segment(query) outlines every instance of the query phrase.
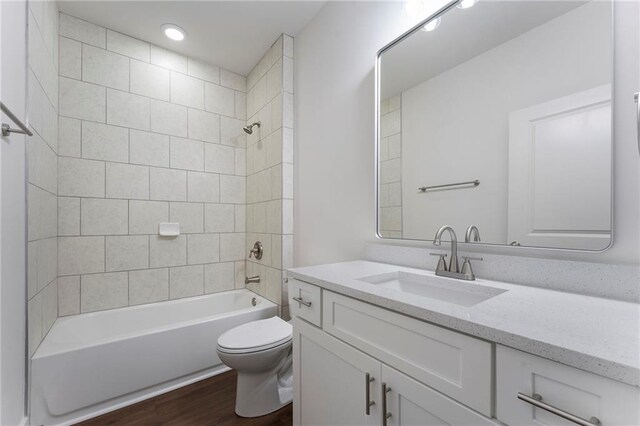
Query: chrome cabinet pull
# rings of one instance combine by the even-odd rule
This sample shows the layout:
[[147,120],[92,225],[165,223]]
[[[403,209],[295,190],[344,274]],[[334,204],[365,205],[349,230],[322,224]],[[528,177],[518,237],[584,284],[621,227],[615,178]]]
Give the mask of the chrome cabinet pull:
[[600,420],[596,417],[592,417],[588,420],[582,418],[550,405],[544,402],[542,396],[536,393],[531,396],[518,392],[517,398],[543,410],[547,411],[567,420],[582,426],[601,426]]
[[370,415],[370,407],[374,406],[375,405],[375,401],[371,401],[370,398],[370,384],[376,380],[372,377],[371,377],[369,373],[366,373],[365,378],[365,400],[366,398],[365,405],[366,403],[365,408],[366,415]]
[[311,307],[312,303],[312,302],[304,300],[302,297],[292,297],[293,300],[307,307]]
[[386,386],[388,385],[387,384],[383,382],[382,385],[382,424],[383,426],[387,426],[387,420],[393,416],[390,412],[387,412],[387,393],[391,392],[391,388]]

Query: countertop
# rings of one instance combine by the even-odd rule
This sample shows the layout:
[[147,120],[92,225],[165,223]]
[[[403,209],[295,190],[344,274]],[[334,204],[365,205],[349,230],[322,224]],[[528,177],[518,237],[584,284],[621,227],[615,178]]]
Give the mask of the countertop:
[[434,275],[430,271],[367,261],[347,262],[289,269],[288,276],[366,302],[493,342],[517,349],[638,387],[640,387],[640,304],[631,303],[501,282],[476,279],[473,283],[508,290],[490,299],[473,306],[465,307],[370,284],[357,278],[398,271]]

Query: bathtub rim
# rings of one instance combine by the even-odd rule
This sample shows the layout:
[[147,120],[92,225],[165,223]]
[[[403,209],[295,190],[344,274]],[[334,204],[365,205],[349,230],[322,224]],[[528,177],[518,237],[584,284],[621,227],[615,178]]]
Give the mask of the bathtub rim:
[[[57,318],[46,336],[31,357],[30,361],[38,360],[46,357],[59,355],[92,347],[96,347],[120,341],[124,341],[144,335],[153,335],[164,332],[193,325],[199,323],[211,321],[232,314],[241,314],[246,312],[271,308],[279,306],[265,297],[246,289],[237,289],[214,293],[163,301],[90,312],[64,317]],[[82,318],[91,317],[114,311],[139,309],[150,309],[156,307],[159,303],[168,305],[200,300],[230,293],[246,293],[260,301],[258,305],[230,311],[213,315],[204,316],[156,327],[140,329],[107,338],[98,339],[87,344],[68,344],[63,348],[49,349],[45,346],[53,328],[61,323],[78,320]]]

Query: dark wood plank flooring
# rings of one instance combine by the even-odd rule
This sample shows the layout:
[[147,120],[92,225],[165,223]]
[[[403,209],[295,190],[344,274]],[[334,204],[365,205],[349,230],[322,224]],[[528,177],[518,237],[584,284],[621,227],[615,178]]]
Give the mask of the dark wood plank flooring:
[[232,426],[230,425],[255,426],[277,425],[281,426],[292,425],[292,408],[291,404],[274,413],[257,418],[248,419],[237,416],[234,411],[235,403],[236,381],[237,375],[233,370],[213,377],[115,411],[83,422],[78,424],[84,426],[99,426],[114,425],[123,426],[174,425],[178,426],[187,425],[202,426],[215,425]]

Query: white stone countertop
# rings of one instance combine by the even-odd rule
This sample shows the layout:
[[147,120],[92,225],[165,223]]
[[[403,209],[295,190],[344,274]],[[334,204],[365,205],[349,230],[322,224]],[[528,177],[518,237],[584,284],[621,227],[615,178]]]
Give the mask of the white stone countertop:
[[635,386],[640,387],[640,304],[631,303],[488,280],[477,279],[471,283],[509,290],[469,308],[370,284],[357,279],[374,275],[399,271],[433,276],[433,272],[424,270],[366,261],[347,262],[289,269],[288,276],[366,302],[474,336],[549,359]]

